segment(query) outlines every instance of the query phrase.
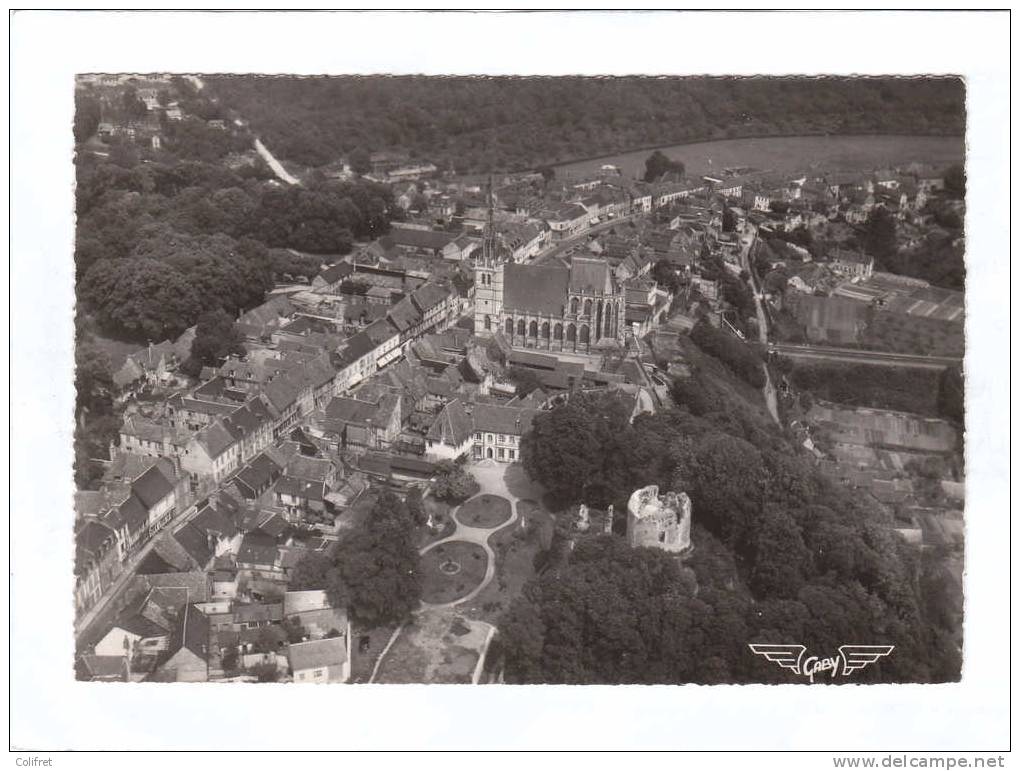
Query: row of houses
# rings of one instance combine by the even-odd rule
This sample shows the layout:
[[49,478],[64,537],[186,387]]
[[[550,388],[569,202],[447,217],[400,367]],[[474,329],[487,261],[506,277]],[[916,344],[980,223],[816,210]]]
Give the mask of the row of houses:
[[84,679],[129,682],[150,681],[192,682],[254,680],[253,671],[269,669],[271,678],[299,683],[344,683],[350,680],[351,628],[346,609],[334,606],[322,590],[286,591],[278,602],[247,602],[213,597],[208,587],[192,580],[172,579],[139,591],[137,599],[124,608],[90,652],[78,660],[79,677]]

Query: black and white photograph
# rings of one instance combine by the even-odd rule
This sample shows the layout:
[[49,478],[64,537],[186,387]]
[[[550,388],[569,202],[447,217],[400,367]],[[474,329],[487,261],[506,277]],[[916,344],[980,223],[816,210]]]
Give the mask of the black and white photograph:
[[[70,533],[71,543],[46,555],[69,619],[52,672],[72,686],[157,704],[161,693],[197,696],[208,705],[235,691],[270,708],[275,698],[342,700],[427,684],[422,703],[456,685],[519,694],[521,686],[680,686],[796,688],[802,704],[837,693],[962,686],[970,655],[972,533],[1008,527],[1008,512],[972,506],[973,310],[992,301],[973,292],[974,172],[970,82],[962,70],[829,73],[820,61],[787,73],[749,71],[595,74],[472,69],[442,72],[143,68],[126,59],[122,68],[76,67],[64,90],[70,112],[63,161],[73,182],[68,249],[45,258],[67,276],[66,367],[52,370],[74,411],[53,416],[73,494],[45,519]],[[413,12],[386,18],[413,24]]]
[[957,78],[524,78],[277,77],[99,73],[76,81],[76,652],[80,678],[135,682],[618,683],[948,682],[960,677],[963,621],[965,264],[964,84]]

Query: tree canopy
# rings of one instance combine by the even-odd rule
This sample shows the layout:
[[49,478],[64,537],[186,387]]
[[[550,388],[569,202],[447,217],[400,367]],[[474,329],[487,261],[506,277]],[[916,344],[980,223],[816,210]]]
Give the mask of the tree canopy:
[[678,177],[682,178],[685,173],[685,165],[680,161],[671,159],[659,150],[655,150],[645,161],[645,168],[644,181],[649,182],[654,182],[659,180],[667,174],[671,173]]
[[[796,640],[821,656],[852,639],[896,645],[897,655],[855,674],[855,682],[943,682],[960,677],[958,606],[936,574],[919,571],[916,552],[892,530],[886,514],[864,498],[830,480],[765,418],[755,416],[738,395],[743,389],[718,365],[707,375],[707,362],[692,361],[693,377],[676,385],[681,408],[637,417],[632,425],[603,401],[609,396],[577,395],[536,418],[521,447],[526,470],[558,497],[563,506],[581,502],[622,507],[633,490],[649,484],[687,493],[692,500],[694,550],[681,568],[675,558],[653,549],[632,549],[620,538],[572,534],[577,546],[529,581],[497,625],[506,676],[509,682],[580,683],[687,683],[798,682],[798,678],[748,653],[747,643]],[[928,602],[926,586],[938,591],[938,601]]]
[[351,613],[354,618],[369,625],[374,625],[403,620],[417,607],[421,596],[421,577],[419,569],[419,555],[412,538],[414,524],[412,516],[404,502],[390,491],[379,495],[365,522],[342,541],[337,552],[336,561],[343,584],[349,592]]
[[410,76],[378,78],[208,77],[205,91],[216,95],[222,105],[241,112],[278,157],[307,166],[321,166],[358,152],[357,170],[364,168],[361,153],[402,149],[410,159],[428,159],[442,169],[470,172],[494,169],[525,170],[578,158],[709,139],[821,133],[906,133],[963,135],[965,126],[963,84],[955,79],[695,78],[431,78]]

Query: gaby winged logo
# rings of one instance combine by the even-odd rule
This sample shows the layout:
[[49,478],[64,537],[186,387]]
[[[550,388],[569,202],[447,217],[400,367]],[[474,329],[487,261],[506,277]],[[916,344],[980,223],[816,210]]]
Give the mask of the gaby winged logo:
[[751,651],[782,667],[807,678],[813,683],[816,675],[829,674],[830,679],[834,679],[838,676],[846,677],[885,656],[889,655],[894,650],[894,645],[843,645],[839,647],[837,655],[829,658],[821,658],[814,656],[805,657],[806,647],[802,645],[790,644],[748,644]]

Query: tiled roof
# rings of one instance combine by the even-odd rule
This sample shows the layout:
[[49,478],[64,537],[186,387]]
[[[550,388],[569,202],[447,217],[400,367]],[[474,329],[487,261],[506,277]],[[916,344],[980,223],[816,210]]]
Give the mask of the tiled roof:
[[361,331],[346,340],[344,349],[341,353],[341,361],[344,366],[352,364],[370,353],[377,347],[372,341],[365,331]]
[[220,535],[229,538],[237,534],[237,527],[229,513],[223,508],[210,503],[202,508],[189,524],[208,534]]
[[152,621],[144,616],[139,614],[120,617],[114,624],[114,628],[119,628],[143,638],[161,637],[169,634],[169,630]]
[[422,320],[421,314],[412,302],[410,298],[406,297],[390,309],[388,314],[388,318],[391,322],[400,332],[404,332],[410,329]]
[[281,475],[282,470],[266,453],[261,453],[236,474],[235,479],[240,481],[251,491],[252,495],[247,497],[256,497],[263,491],[277,478]]
[[326,417],[350,423],[363,424],[375,418],[378,408],[377,404],[344,397],[334,397],[329,403],[324,410]]
[[157,574],[140,577],[140,583],[149,589],[163,588],[177,590],[176,597],[183,598],[179,602],[200,602],[210,600],[211,588],[208,573],[197,571],[179,572]]
[[294,308],[286,295],[275,295],[264,303],[249,311],[240,317],[240,323],[261,327],[277,322],[280,317],[286,317],[293,314]]
[[302,391],[302,384],[289,373],[275,378],[264,386],[263,391],[271,406],[280,414],[296,402]]
[[76,549],[75,566],[76,574],[81,575],[92,561],[100,558],[114,544],[116,537],[114,531],[100,522],[92,520],[80,524],[75,534],[75,545]]
[[146,508],[136,496],[132,493],[118,508],[118,512],[123,522],[127,525],[129,532],[133,533],[139,531],[147,523],[148,517],[148,512]]
[[271,564],[277,560],[278,552],[275,538],[267,533],[255,530],[244,536],[237,557],[238,563]]
[[568,269],[560,265],[547,266],[507,264],[504,269],[504,308],[508,311],[517,311],[560,316],[567,296],[570,276]]
[[154,465],[156,459],[151,456],[125,451],[115,451],[110,464],[104,472],[103,479],[108,480],[120,479],[131,482],[139,478],[150,468]]
[[232,611],[235,623],[246,623],[263,621],[278,622],[283,619],[283,603],[271,603],[265,604],[255,603],[253,604],[236,604],[232,607]]
[[388,239],[394,244],[407,247],[431,249],[441,249],[455,240],[461,234],[438,231],[425,230],[414,228],[407,228],[393,227],[387,237],[380,239],[381,244]]
[[330,266],[321,272],[318,277],[330,284],[334,284],[349,276],[354,272],[354,268],[352,264],[347,262],[340,262]]
[[[277,483],[275,488],[277,495],[287,495],[308,500],[317,501],[322,501],[324,498],[324,484],[321,482],[313,482],[284,476]],[[265,528],[265,524],[261,527]]]
[[537,411],[525,408],[504,407],[484,404],[476,404],[471,407],[470,416],[475,430],[496,433],[522,435],[530,429],[531,423]]
[[208,617],[193,605],[189,604],[185,606],[173,631],[167,651],[168,658],[183,649],[187,649],[203,660],[208,661],[209,653],[209,643],[210,623]]
[[286,468],[286,475],[293,478],[302,479],[310,481],[324,482],[329,474],[331,463],[327,458],[315,458],[297,454],[291,459]]
[[433,423],[428,432],[427,439],[431,441],[445,444],[456,447],[461,445],[468,440],[473,432],[473,425],[471,419],[467,414],[461,401],[455,399],[445,406]]
[[213,554],[209,547],[208,534],[192,523],[187,523],[172,534],[174,539],[187,553],[201,570],[207,567],[213,558]]
[[374,321],[365,328],[364,332],[375,346],[381,345],[395,337],[399,334],[398,329],[390,322],[388,318],[384,317]]
[[535,369],[556,370],[560,365],[560,360],[554,356],[527,351],[513,350],[509,357],[509,363]]
[[442,287],[434,283],[426,283],[414,291],[411,295],[413,301],[419,309],[423,312],[427,311],[444,302],[449,295],[449,290]]
[[201,430],[195,435],[195,442],[203,448],[210,458],[215,459],[236,443],[237,441],[218,420]]
[[119,433],[135,437],[141,440],[159,443],[163,441],[165,430],[164,426],[142,418],[134,417],[126,417]]
[[132,483],[132,490],[146,508],[150,510],[174,491],[174,477],[168,478],[161,464],[157,463]]
[[335,666],[339,666],[345,663],[347,659],[346,644],[344,636],[294,644],[288,645],[288,654],[292,670],[297,671]]
[[127,673],[126,666],[126,656],[104,656],[93,654],[86,654],[79,658],[79,670],[84,677],[93,680],[116,681],[125,681]]

